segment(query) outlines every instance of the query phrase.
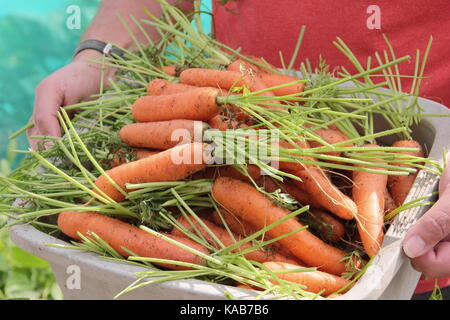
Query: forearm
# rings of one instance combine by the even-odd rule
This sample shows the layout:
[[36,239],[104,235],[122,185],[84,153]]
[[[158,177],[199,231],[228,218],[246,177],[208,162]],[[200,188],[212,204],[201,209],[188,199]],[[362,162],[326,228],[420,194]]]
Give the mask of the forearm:
[[[91,24],[83,36],[81,40],[94,39],[113,43],[125,48],[129,48],[133,46],[133,41],[129,34],[120,20],[118,14],[122,17],[128,27],[140,43],[148,44],[145,37],[130,16],[133,16],[138,22],[142,19],[150,19],[143,9],[144,7],[154,15],[159,17],[161,13],[161,9],[159,3],[153,0],[103,0],[97,13]],[[157,40],[159,35],[155,28],[147,24],[141,24],[152,40]],[[183,9],[188,9],[193,5],[186,1],[173,0],[168,2],[177,5]]]

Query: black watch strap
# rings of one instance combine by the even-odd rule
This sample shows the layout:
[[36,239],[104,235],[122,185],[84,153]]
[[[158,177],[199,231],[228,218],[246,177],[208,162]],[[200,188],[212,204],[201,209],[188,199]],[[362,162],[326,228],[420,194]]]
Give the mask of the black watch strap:
[[78,46],[75,52],[74,56],[75,56],[79,53],[84,50],[89,49],[95,50],[103,54],[108,56],[112,56],[116,55],[120,57],[120,58],[124,58],[124,51],[116,47],[109,43],[104,42],[99,40],[90,39],[88,40],[82,41]]

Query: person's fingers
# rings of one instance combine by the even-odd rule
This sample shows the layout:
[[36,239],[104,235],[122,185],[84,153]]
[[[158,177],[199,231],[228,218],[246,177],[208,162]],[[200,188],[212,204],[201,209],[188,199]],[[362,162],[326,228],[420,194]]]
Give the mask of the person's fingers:
[[411,258],[420,257],[429,251],[438,243],[447,237],[450,233],[450,187],[446,187],[440,195],[438,200],[416,223],[407,234],[403,243],[403,248],[406,255]]
[[439,242],[434,248],[423,255],[419,257],[415,258],[411,260],[412,266],[418,271],[423,273],[426,278],[442,278],[450,276],[450,242]]
[[440,178],[439,185],[439,192],[440,194],[443,193],[446,188],[449,187],[450,183],[450,160],[449,162]]
[[34,126],[27,132],[30,145],[33,149],[36,149],[39,142],[37,139],[33,139],[30,137],[39,135],[56,136],[60,136],[60,125],[57,117],[57,113],[64,99],[64,93],[59,88],[57,84],[50,79],[46,79],[35,89],[35,100],[34,111],[32,119],[34,122]]

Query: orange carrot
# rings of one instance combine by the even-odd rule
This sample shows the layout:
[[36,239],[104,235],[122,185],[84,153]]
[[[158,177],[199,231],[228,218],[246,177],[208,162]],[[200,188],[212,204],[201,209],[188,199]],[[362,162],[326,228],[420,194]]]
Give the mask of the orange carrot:
[[286,190],[288,194],[289,194],[301,204],[304,205],[308,205],[314,208],[321,209],[323,209],[323,207],[319,201],[317,201],[316,197],[310,195],[306,190],[303,184],[299,183],[294,183],[293,180],[289,180],[284,183],[285,190]]
[[[57,223],[62,232],[68,236],[79,241],[81,240],[79,233],[87,237],[92,238],[92,236],[88,233],[92,232],[108,243],[111,247],[124,257],[131,256],[124,248],[128,249],[139,256],[180,261],[201,265],[205,265],[205,261],[197,255],[164,240],[156,236],[150,234],[139,228],[122,221],[97,213],[91,212],[83,212],[67,211],[59,214]],[[170,235],[165,235],[177,241],[205,254],[208,254],[208,250],[194,241],[187,239]],[[167,268],[184,270],[189,268],[174,264],[154,263],[156,265],[162,266]]]
[[[303,164],[296,162],[280,161],[279,164],[280,169],[287,172],[295,172],[304,170],[307,166],[310,166],[307,164]],[[279,143],[279,147],[285,149],[296,149],[300,148],[303,149],[307,149],[310,147],[308,141],[296,140],[294,145],[292,143],[285,141],[280,141]],[[303,159],[304,160],[313,161],[314,159],[315,158],[304,156],[299,156],[299,160]]]
[[[223,177],[229,177],[242,180],[245,181],[249,181],[249,178],[245,175],[238,171],[238,170],[231,166],[221,166],[216,168],[217,172],[216,171],[216,176],[218,177],[222,176]],[[261,175],[261,171],[259,167],[255,165],[249,164],[247,166],[247,171],[249,175],[253,180],[257,179]]]
[[[201,143],[192,143],[178,146],[164,151],[152,156],[139,160],[127,163],[106,171],[106,174],[120,187],[126,192],[125,184],[168,181],[175,181],[183,179],[194,173],[203,169],[206,167],[203,157],[203,153],[205,145]],[[115,201],[123,201],[126,197],[118,190],[114,186],[103,174],[96,180],[95,184],[99,189]]]
[[[267,88],[267,84],[260,78],[252,74],[246,74],[236,71],[209,69],[194,68],[192,69],[187,69],[180,74],[180,82],[185,84],[203,87],[215,87],[226,90],[245,86],[247,88],[252,92],[258,91]],[[262,96],[274,96],[273,92],[270,91],[258,94]],[[266,106],[273,109],[282,109],[282,107],[270,106]],[[279,104],[279,101],[265,101],[268,103]]]
[[[261,229],[281,219],[291,212],[287,209],[276,206],[270,199],[262,194],[255,188],[241,181],[230,178],[224,177],[215,179],[212,188],[212,193],[213,197],[219,204],[232,213],[242,219],[249,222],[257,228]],[[346,271],[345,264],[340,260],[346,255],[342,251],[327,244],[312,234],[307,230],[301,230],[293,234],[278,241],[282,245],[285,247],[297,257],[309,265],[318,267],[322,270],[339,275]],[[296,219],[289,219],[267,231],[267,235],[272,239],[296,230],[304,226]]]
[[248,285],[240,283],[241,284],[237,284],[236,287],[238,288],[250,290],[256,290],[260,291],[262,290],[258,288],[254,288]]
[[309,205],[315,208],[322,208],[322,206],[312,197],[306,192],[301,184],[297,185],[293,184],[292,182],[287,180],[283,183],[279,183],[275,182],[272,178],[266,176],[262,176],[255,182],[267,192],[271,193],[280,188],[281,192],[289,194],[301,204],[304,205]]
[[343,219],[350,220],[356,216],[357,212],[357,208],[353,200],[341,192],[330,180],[320,167],[316,166],[309,166],[305,170],[297,171],[292,171],[290,172],[298,177],[303,181],[292,180],[292,183],[299,187],[304,189],[319,205]]
[[120,131],[120,137],[123,142],[132,147],[158,149],[165,150],[176,146],[182,144],[193,142],[197,139],[201,140],[203,136],[203,132],[209,127],[208,124],[199,121],[179,119],[174,120],[143,123],[136,123],[125,125]]
[[[224,226],[224,222],[231,231],[241,236],[246,237],[250,236],[259,230],[248,222],[241,219],[229,212],[224,208],[220,208],[220,216],[217,211],[213,211],[208,217],[204,217],[220,226]],[[275,251],[288,258],[295,261],[300,262],[300,260],[291,253],[288,249],[283,246],[278,242],[273,242],[271,245]],[[263,237],[266,241],[271,239],[265,233]]]
[[[254,92],[267,89],[268,87],[261,78],[256,76],[257,77],[253,77],[249,78],[252,80],[247,80],[247,82],[251,84],[249,84],[249,91]],[[274,106],[273,104],[281,104],[279,101],[275,100],[269,100],[262,103],[262,106],[272,109],[279,110],[283,110],[284,108],[280,106],[281,107]],[[275,96],[274,92],[270,91],[265,91],[267,92],[259,93],[258,96],[266,96],[271,97]],[[267,105],[266,103],[272,104],[273,105]]]
[[167,80],[161,79],[155,79],[151,81],[150,81],[147,87],[147,91],[148,95],[155,96],[171,94],[174,94],[190,90],[197,88],[198,87],[183,84],[179,83],[175,83]]
[[344,287],[349,284],[349,280],[327,273],[319,271],[291,272],[286,272],[287,271],[303,268],[305,267],[293,264],[278,262],[264,262],[263,265],[268,269],[274,272],[285,271],[284,273],[276,273],[276,276],[281,279],[307,286],[305,290],[315,293],[320,293],[323,295],[328,295]]
[[[339,130],[337,129],[323,129],[322,128],[314,130],[314,133],[320,137],[326,142],[330,144],[333,144],[343,142],[349,140],[349,138]],[[309,144],[312,148],[321,147],[324,145],[314,140],[310,140]],[[341,156],[341,152],[324,152],[324,154],[334,156]],[[352,147],[353,145],[352,143],[349,143],[341,145],[338,147]]]
[[170,66],[163,66],[162,68],[164,72],[168,75],[172,76],[176,76],[177,72],[177,67],[172,65],[168,65]]
[[[190,177],[192,180],[203,179],[214,179],[221,176],[230,177],[238,179],[245,181],[251,181],[248,177],[238,171],[238,170],[231,166],[212,166],[208,167],[204,170],[197,172]],[[261,174],[259,167],[255,165],[251,165],[247,165],[247,170],[250,177],[254,180],[258,178]]]
[[[297,81],[302,79],[295,77],[281,74],[267,73],[261,73],[257,75],[263,82],[268,87],[273,87]],[[278,96],[282,96],[286,95],[295,94],[303,91],[304,87],[304,83],[299,83],[273,90],[273,93]]]
[[[301,189],[306,191],[317,204],[335,214],[342,219],[351,220],[356,215],[357,209],[353,201],[349,197],[344,194],[332,183],[328,177],[319,166],[308,164],[303,164],[295,162],[280,161],[279,165],[281,170],[288,172],[298,177],[303,181],[293,180],[291,181]],[[301,149],[309,148],[309,142],[297,140],[296,143]],[[280,141],[280,147],[289,149],[290,148],[294,148],[295,146],[285,141]],[[314,160],[313,158],[304,156],[299,156],[305,160]]]
[[244,86],[249,87],[251,86],[251,78],[244,76],[239,72],[235,71],[231,71],[212,69],[194,68],[183,70],[180,75],[180,83],[201,87],[214,87],[222,89],[228,90],[234,87],[240,87]]
[[221,209],[220,212],[221,216],[217,211],[212,212],[210,218],[213,222],[220,226],[224,225],[222,217],[229,229],[235,233],[245,237],[249,236],[259,231],[249,223],[237,217],[231,213],[224,209]]
[[311,214],[306,218],[313,223],[308,225],[313,229],[317,230],[323,238],[327,240],[332,242],[336,242],[340,240],[344,237],[345,233],[345,228],[343,224],[338,220],[331,215],[321,210],[313,209],[310,210]]
[[[109,165],[111,169],[127,162],[127,155],[125,151],[118,151],[114,156],[112,160]],[[132,150],[132,152],[133,156],[134,154],[136,160],[139,160],[150,156],[159,153],[159,151],[156,151],[144,149],[136,149]]]
[[[377,254],[381,246],[384,235],[383,229],[384,225],[385,192],[387,185],[387,175],[357,171],[353,171],[353,179],[354,185],[352,189],[352,196],[358,208],[358,215],[357,224],[360,237],[366,253],[371,257]],[[377,145],[369,144],[364,147],[377,147]]]
[[[296,263],[296,262],[278,253],[270,247],[262,249],[260,249],[249,252],[244,255],[247,259],[260,262],[273,261]],[[231,235],[226,229],[222,228],[207,220],[202,220],[202,221],[225,247],[227,247],[243,239],[240,235],[236,234]],[[191,217],[190,222],[181,215],[177,220],[185,229],[193,233],[196,233],[194,227],[200,232],[207,242],[216,248],[221,250],[220,244],[216,242],[212,236],[195,220]],[[232,252],[237,252],[247,250],[253,246],[251,242],[246,242],[238,248],[233,250]],[[186,235],[182,232],[174,227],[171,233],[175,236],[182,237]]]
[[[411,173],[406,176],[396,176],[390,175],[388,178],[388,186],[391,194],[396,206],[401,206],[404,202],[417,176],[418,172],[417,170],[415,173]],[[418,152],[399,152],[402,154],[420,157],[424,156],[423,150],[419,142],[412,140],[403,140],[395,142],[392,147],[418,148]],[[411,167],[407,165],[399,163],[392,163],[392,165],[404,167]]]
[[272,73],[272,71],[268,68],[272,68],[273,70],[277,70],[277,67],[274,66],[268,63],[262,59],[257,57],[251,56],[246,57],[257,63],[263,66],[267,66],[269,67],[267,68],[258,66],[253,63],[250,62],[241,58],[238,58],[230,64],[228,65],[227,70],[231,71],[246,72],[246,73],[251,72],[255,74],[258,73]]
[[209,126],[213,129],[217,129],[223,131],[225,131],[231,129],[235,129],[248,127],[245,123],[241,123],[238,121],[231,119],[228,117],[219,114],[215,116],[208,121]]
[[[395,209],[397,208],[397,207],[388,189],[386,189],[385,192],[385,208],[384,212],[385,216],[387,215]],[[389,176],[388,178],[388,184],[389,182]]]
[[222,108],[216,103],[216,99],[220,94],[220,90],[213,88],[198,88],[175,94],[158,96],[144,96],[137,99],[132,106],[132,114],[135,120],[139,122],[149,122],[179,119],[198,120],[207,121],[219,113]]
[[135,149],[134,152],[136,156],[136,160],[140,160],[159,153],[162,151],[143,149]]

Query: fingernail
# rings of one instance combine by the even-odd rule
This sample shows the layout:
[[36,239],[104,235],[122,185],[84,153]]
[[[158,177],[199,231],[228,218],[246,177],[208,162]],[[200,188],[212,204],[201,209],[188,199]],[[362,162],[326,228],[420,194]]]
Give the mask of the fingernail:
[[404,243],[404,250],[406,255],[411,258],[415,258],[421,256],[426,246],[426,245],[425,241],[420,237],[418,236],[414,236],[410,238]]

